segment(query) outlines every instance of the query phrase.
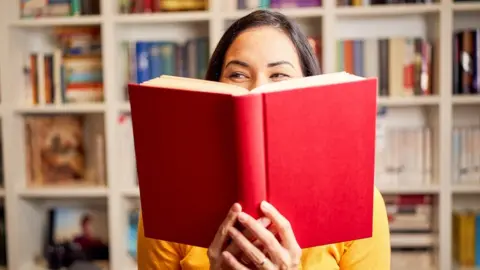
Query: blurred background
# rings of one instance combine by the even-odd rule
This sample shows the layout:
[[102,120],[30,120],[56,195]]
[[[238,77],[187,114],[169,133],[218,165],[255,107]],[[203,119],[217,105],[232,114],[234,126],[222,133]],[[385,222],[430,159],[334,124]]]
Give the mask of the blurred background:
[[139,204],[129,103],[126,87],[127,82],[142,82],[162,74],[200,78],[204,76],[209,57],[225,29],[236,19],[258,8],[276,9],[297,21],[313,42],[323,72],[344,71],[366,77],[378,77],[378,102],[376,182],[386,201],[391,231],[392,269],[443,270],[480,269],[480,1],[430,0],[1,0],[0,5],[0,93],[1,160],[0,263],[7,269],[57,269],[72,265],[80,269],[136,269],[136,232]]

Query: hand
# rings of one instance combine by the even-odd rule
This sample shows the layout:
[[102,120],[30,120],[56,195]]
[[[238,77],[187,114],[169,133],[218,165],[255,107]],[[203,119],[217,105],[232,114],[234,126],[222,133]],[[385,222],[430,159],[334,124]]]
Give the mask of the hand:
[[[243,212],[237,213],[238,219],[261,243],[267,254],[260,250],[239,231],[234,226],[228,227],[228,233],[236,244],[249,259],[255,264],[258,269],[274,270],[275,269],[295,270],[299,268],[302,251],[296,240],[289,221],[284,217],[270,204],[262,201],[261,208],[264,213],[272,222],[280,237],[280,242],[273,233],[264,227],[251,216]],[[232,269],[243,270],[250,269],[238,261],[233,254],[226,250],[222,254],[225,261]]]
[[[248,257],[241,253],[241,249],[237,245],[235,242],[230,242],[226,248],[225,247],[229,238],[230,240],[229,233],[230,228],[234,228],[235,223],[237,220],[238,215],[242,210],[241,206],[236,202],[231,208],[225,219],[220,226],[209,248],[207,253],[210,263],[210,270],[225,269],[230,269],[223,256],[222,255],[222,251],[226,250],[233,256],[238,256],[241,261],[245,264],[251,263]],[[263,217],[256,221],[264,227],[268,227],[271,223],[269,219],[265,217]],[[246,229],[243,232],[248,240],[253,237],[253,233]],[[252,243],[256,246],[259,246],[260,241],[256,240]]]

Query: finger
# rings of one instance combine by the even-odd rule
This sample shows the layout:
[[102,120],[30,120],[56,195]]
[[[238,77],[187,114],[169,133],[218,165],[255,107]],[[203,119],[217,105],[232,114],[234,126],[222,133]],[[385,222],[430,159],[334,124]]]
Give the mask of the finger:
[[252,231],[252,232],[258,240],[260,240],[265,247],[267,251],[275,262],[280,262],[285,260],[288,255],[280,243],[276,238],[274,234],[273,234],[267,229],[260,225],[254,218],[247,214],[243,212],[238,214],[238,220],[247,228]]
[[271,219],[273,225],[278,232],[283,246],[288,249],[298,248],[298,244],[295,237],[293,230],[289,221],[282,215],[280,213],[274,206],[264,200],[261,204],[261,208],[263,212],[267,217]]
[[[253,264],[252,262],[245,253],[241,253],[239,259],[243,264],[247,266],[251,266]],[[266,255],[267,253],[263,245],[258,239],[251,243],[264,254]],[[235,244],[236,249],[240,252],[242,250]],[[237,258],[239,257],[237,256],[236,256]]]
[[212,242],[209,249],[213,252],[219,253],[221,251],[226,239],[228,235],[228,229],[233,226],[237,218],[239,212],[240,213],[241,212],[241,208],[240,204],[236,203],[230,208],[229,214],[228,212],[227,216],[218,229],[213,241]]
[[252,263],[256,265],[260,265],[265,259],[265,254],[260,250],[251,242],[239,231],[236,228],[232,227],[229,230],[230,237],[243,252]]
[[[226,249],[226,251],[229,251],[232,255],[236,256],[240,253],[240,249],[239,248],[235,243],[231,243]],[[246,229],[245,228],[242,232],[245,237],[251,241],[255,242],[259,244],[260,242],[255,240],[254,235],[250,230]],[[269,227],[269,226],[271,223],[270,219],[269,219],[265,217],[262,217],[257,220],[265,227]]]
[[230,252],[226,251],[225,251],[221,253],[223,254],[222,255],[224,259],[224,260],[229,267],[235,270],[248,270],[248,268],[240,263]]

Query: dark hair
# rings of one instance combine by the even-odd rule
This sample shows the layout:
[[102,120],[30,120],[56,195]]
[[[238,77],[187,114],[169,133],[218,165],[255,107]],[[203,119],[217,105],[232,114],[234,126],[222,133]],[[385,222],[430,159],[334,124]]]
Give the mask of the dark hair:
[[296,48],[300,60],[303,76],[309,76],[321,74],[317,59],[308,39],[297,24],[291,21],[284,15],[278,12],[266,10],[257,10],[235,21],[225,32],[219,42],[210,60],[205,79],[212,81],[219,81],[220,79],[225,56],[228,49],[233,42],[240,33],[252,27],[269,26],[279,28],[285,32],[291,40]]

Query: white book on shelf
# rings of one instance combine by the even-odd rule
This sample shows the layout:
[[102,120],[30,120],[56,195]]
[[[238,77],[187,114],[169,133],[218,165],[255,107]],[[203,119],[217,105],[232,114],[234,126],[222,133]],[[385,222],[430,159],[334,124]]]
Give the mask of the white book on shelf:
[[455,126],[452,130],[452,160],[451,164],[452,184],[457,184],[459,183],[460,173],[460,168],[461,146],[461,133],[459,128]]
[[417,180],[419,184],[425,184],[423,181],[423,172],[425,164],[424,159],[425,154],[424,150],[424,146],[423,133],[424,133],[423,128],[417,128],[414,133],[414,138],[413,138],[415,146],[415,155],[414,153],[415,161],[415,172]]
[[424,141],[424,150],[425,148],[424,157],[424,166],[425,164],[423,178],[424,179],[423,184],[428,185],[432,184],[432,136],[430,127],[426,127],[423,129]]

